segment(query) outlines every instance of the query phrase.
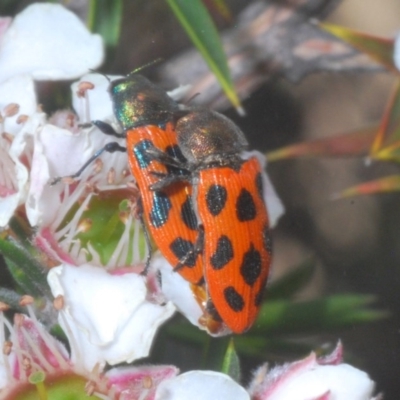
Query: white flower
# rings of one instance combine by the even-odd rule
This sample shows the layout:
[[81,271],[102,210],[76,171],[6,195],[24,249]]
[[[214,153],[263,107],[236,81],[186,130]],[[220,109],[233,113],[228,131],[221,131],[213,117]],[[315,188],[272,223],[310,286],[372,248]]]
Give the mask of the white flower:
[[5,227],[17,207],[25,202],[27,193],[27,187],[29,176],[29,170],[32,158],[33,146],[31,137],[36,130],[44,123],[45,117],[43,113],[37,111],[36,97],[34,91],[33,80],[28,76],[22,75],[11,78],[0,84],[0,113],[2,121],[0,124],[0,130],[1,134],[0,141],[0,227]]
[[48,275],[48,281],[54,296],[62,296],[64,305],[59,314],[59,323],[70,340],[72,355],[72,360],[84,358],[85,369],[91,370],[95,364],[103,365],[107,362],[112,365],[123,362],[130,362],[148,355],[155,334],[159,326],[172,316],[176,308],[169,301],[164,305],[158,305],[147,300],[146,278],[136,273],[128,273],[121,275],[111,275],[101,268],[85,265],[78,267],[64,265],[51,269]]
[[[112,104],[108,88],[111,80],[123,77],[121,76],[112,76],[106,77],[98,73],[91,73],[81,77],[79,81],[73,83],[71,87],[72,101],[73,108],[77,114],[80,123],[88,123],[94,120],[100,120],[104,122],[113,123],[117,130],[118,130],[113,112]],[[107,136],[103,133],[99,132],[99,135]],[[116,139],[109,136],[109,140]]]
[[267,173],[266,174],[267,161],[266,157],[259,151],[254,150],[252,151],[246,151],[241,154],[242,158],[246,160],[252,157],[256,157],[262,169],[263,188],[265,203],[267,207],[269,219],[270,227],[273,228],[277,225],[279,218],[284,214],[285,210],[284,206],[282,202],[277,194],[273,185]]
[[250,397],[244,388],[239,385],[228,376],[222,373],[210,371],[192,371],[180,375],[174,378],[161,382],[156,391],[155,400],[204,400],[215,399],[250,400]]
[[110,392],[116,392],[118,400],[154,400],[155,393],[160,383],[165,380],[175,377],[180,372],[175,366],[167,366],[161,365],[159,366],[145,366],[118,368],[112,369],[106,372],[105,376],[110,384],[111,388]]
[[12,23],[3,35],[0,48],[0,82],[16,75],[30,73],[34,79],[43,80],[72,79],[86,73],[88,69],[98,67],[101,63],[104,56],[102,40],[100,36],[90,34],[81,21],[71,12],[59,4],[37,3],[28,7],[15,17]]
[[155,256],[151,264],[151,268],[160,273],[162,286],[160,290],[162,291],[163,295],[175,305],[180,313],[181,313],[188,319],[190,323],[202,330],[206,330],[211,336],[219,337],[232,333],[224,323],[213,320],[206,312],[206,306],[207,296],[205,287],[201,285],[199,286],[191,284],[183,278],[180,274],[173,270],[173,267],[166,261],[164,257]]
[[33,79],[68,79],[78,76],[99,65],[103,58],[103,47],[99,35],[91,35],[75,15],[59,5],[41,3],[29,6],[13,20],[9,18],[0,18],[0,170],[0,227],[5,227],[17,207],[26,201],[29,186],[30,193],[28,213],[34,226],[40,218],[37,208],[38,191],[32,197],[32,190],[43,190],[43,178],[46,174],[46,168],[42,171],[43,162],[36,164],[36,171],[41,172],[33,176],[33,181],[30,186],[30,172],[34,148],[33,137],[37,135],[46,123],[44,113],[38,109],[37,101],[34,89]]
[[372,400],[375,384],[366,373],[347,364],[341,363],[342,348],[340,343],[335,351],[327,358],[318,359],[314,353],[302,360],[273,368],[269,372],[266,364],[260,367],[255,373],[249,389],[252,400],[367,400]]
[[[37,131],[34,137],[34,149],[31,173],[31,181],[26,208],[30,224],[39,228],[35,243],[52,257],[60,261],[79,265],[92,258],[94,264],[99,264],[100,260],[96,251],[90,242],[84,249],[76,235],[91,228],[82,217],[83,213],[89,209],[94,197],[99,200],[108,193],[115,193],[115,213],[118,214],[118,199],[137,199],[137,193],[133,193],[130,185],[134,180],[127,167],[127,157],[125,153],[116,152],[112,154],[106,153],[86,167],[74,181],[65,181],[53,186],[49,185],[53,178],[69,176],[77,172],[95,153],[103,148],[106,143],[117,141],[124,147],[124,140],[107,136],[94,126],[84,129],[77,123],[85,123],[97,118],[103,121],[111,121],[113,117],[110,98],[106,89],[108,85],[107,79],[99,74],[90,74],[72,85],[72,96],[78,115],[66,111],[57,113],[41,130]],[[139,242],[140,223],[130,214],[119,219],[124,223],[125,230],[120,239],[120,244],[115,246],[115,255],[103,263],[111,267],[127,265],[126,256],[129,252],[130,244]],[[135,251],[132,262],[143,261],[143,252]],[[67,216],[70,212],[74,209],[74,218],[68,220]],[[130,240],[133,231],[134,241]]]
[[[106,398],[112,400],[153,400],[157,387],[163,380],[175,377],[179,371],[176,367],[167,365],[114,368],[104,373],[102,366],[98,364],[87,370],[86,352],[79,355],[75,351],[75,358],[71,359],[64,345],[51,336],[43,325],[39,323],[33,311],[32,303],[34,299],[29,296],[22,296],[20,306],[26,306],[29,317],[22,314],[15,314],[13,325],[6,319],[2,311],[9,309],[7,305],[0,302],[0,344],[2,351],[0,358],[0,399],[36,398],[38,393],[46,393],[45,397],[50,399],[68,396],[72,398],[85,398],[94,394],[96,398]],[[70,342],[70,347],[75,346],[76,338]],[[89,346],[88,351],[92,350]]]

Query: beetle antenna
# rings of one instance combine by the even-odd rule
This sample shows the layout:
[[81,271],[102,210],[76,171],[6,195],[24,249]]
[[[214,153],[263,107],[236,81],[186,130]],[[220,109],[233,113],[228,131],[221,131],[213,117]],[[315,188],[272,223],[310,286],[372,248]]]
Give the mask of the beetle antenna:
[[198,92],[194,93],[185,103],[184,102],[185,106],[191,105],[189,104],[192,103],[194,99],[200,95],[200,92]]
[[90,72],[99,74],[106,78],[108,82],[111,82],[111,79],[105,74],[101,72],[93,70],[94,69],[89,69]]
[[162,61],[162,58],[158,58],[154,60],[135,69],[128,74],[128,76],[132,75],[141,71],[149,67]]

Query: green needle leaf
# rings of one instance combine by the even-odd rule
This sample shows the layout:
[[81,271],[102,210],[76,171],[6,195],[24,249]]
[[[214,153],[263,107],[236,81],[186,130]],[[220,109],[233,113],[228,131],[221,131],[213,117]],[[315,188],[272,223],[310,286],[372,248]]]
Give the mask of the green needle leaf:
[[363,32],[359,32],[345,27],[327,23],[320,23],[319,26],[326,31],[337,37],[361,51],[367,54],[376,61],[381,64],[389,70],[397,74],[400,73],[399,72],[394,64],[393,58],[394,48],[394,40],[387,38],[375,36]]
[[21,295],[17,293],[12,290],[4,288],[0,288],[0,301],[1,301],[9,305],[12,309],[17,310],[22,313],[23,309],[19,304],[19,303],[21,299]]
[[357,324],[372,322],[388,316],[387,312],[374,310],[368,307],[372,303],[376,300],[374,296],[369,295],[341,294],[303,302],[296,302],[281,300],[266,302],[263,305],[259,317],[251,330],[251,333],[286,334],[320,333]]
[[35,296],[40,296],[44,295],[49,298],[51,298],[51,293],[47,283],[45,271],[39,262],[23,247],[13,240],[8,240],[0,239],[0,252],[4,257],[11,274],[19,285],[25,292],[24,294],[29,294]]
[[334,200],[339,199],[355,196],[362,195],[368,195],[380,193],[385,193],[397,191],[400,191],[400,175],[392,175],[386,177],[371,181],[360,184],[346,189],[341,192],[334,195],[333,198]]
[[238,382],[240,382],[241,376],[241,371],[239,359],[235,349],[234,342],[233,338],[231,338],[228,345],[223,361],[222,368],[221,372],[222,372],[228,375],[233,379]]
[[100,34],[108,47],[115,47],[119,40],[121,23],[123,12],[123,0],[115,0],[111,2],[107,0],[91,0],[90,2],[88,20],[88,26],[91,31]]
[[215,75],[228,98],[240,114],[244,113],[239,99],[235,91],[228,66],[226,58],[220,38],[215,26],[206,9],[200,0],[166,0],[171,9],[194,44],[200,52],[210,68]]

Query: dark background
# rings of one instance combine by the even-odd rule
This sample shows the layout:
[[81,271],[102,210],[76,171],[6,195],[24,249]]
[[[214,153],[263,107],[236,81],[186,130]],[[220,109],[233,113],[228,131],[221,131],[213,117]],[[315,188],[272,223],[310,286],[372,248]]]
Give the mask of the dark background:
[[[391,317],[381,322],[334,333],[345,345],[345,354],[352,354],[351,362],[369,373],[387,399],[397,399],[400,388],[398,373],[400,369],[400,323],[399,319],[400,255],[399,230],[400,223],[399,194],[395,193],[332,201],[331,195],[357,183],[399,172],[399,165],[378,163],[368,166],[360,159],[313,159],[276,162],[268,167],[268,172],[286,208],[286,212],[274,232],[275,245],[274,278],[279,277],[289,268],[297,265],[309,255],[315,255],[318,261],[318,269],[311,285],[301,293],[301,298],[310,298],[329,293],[354,292],[377,295],[378,299],[377,308],[391,311]],[[224,110],[245,132],[253,148],[266,152],[281,146],[309,139],[326,137],[360,128],[379,121],[393,83],[393,77],[387,73],[371,74],[348,74],[319,73],[308,77],[296,85],[279,78],[264,84],[242,101],[248,115],[242,119],[232,109]],[[163,1],[157,0],[126,1],[123,21],[121,43],[111,54],[102,70],[107,73],[126,73],[159,57],[166,60],[190,47],[190,43]],[[392,37],[400,27],[400,2],[393,0],[368,1],[362,0],[344,0],[329,17],[330,21],[374,34]],[[173,350],[175,359],[165,360],[173,363],[178,357],[181,368],[194,368],[196,354],[188,347],[181,346],[180,350]],[[248,4],[248,0],[226,0],[235,16]],[[8,5],[9,13],[24,8],[28,2],[14,2]],[[156,79],[160,65],[148,68],[145,74]],[[235,24],[218,19],[220,29],[232,28]],[[169,82],[158,82],[169,89]]]

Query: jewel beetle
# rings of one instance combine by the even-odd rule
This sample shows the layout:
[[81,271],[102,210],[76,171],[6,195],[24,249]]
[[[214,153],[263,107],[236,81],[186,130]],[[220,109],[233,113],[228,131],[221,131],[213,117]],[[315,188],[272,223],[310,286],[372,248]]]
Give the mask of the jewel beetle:
[[[199,236],[197,243],[203,259],[205,284],[210,298],[208,305],[209,313],[222,320],[234,333],[242,333],[251,327],[259,311],[268,277],[271,258],[271,239],[268,214],[263,193],[262,167],[256,157],[246,159],[240,154],[248,144],[241,130],[230,120],[217,112],[207,110],[194,110],[178,120],[175,127],[179,146],[183,155],[187,160],[186,167],[177,159],[166,158],[164,154],[156,150],[150,151],[152,157],[157,158],[167,164],[187,169],[193,188],[193,201],[197,215]],[[175,182],[187,178],[184,176],[167,174],[158,176],[158,182],[150,187],[154,190],[167,187]]]
[[[157,179],[155,175],[165,173],[179,175],[183,173],[180,169],[166,166],[162,163],[148,157],[146,151],[152,148],[160,149],[169,156],[186,162],[178,146],[174,125],[174,119],[179,110],[178,104],[168,96],[166,92],[141,75],[133,73],[123,78],[111,81],[109,90],[112,101],[114,113],[124,132],[126,143],[130,168],[139,188],[145,224],[158,248],[171,265],[176,266],[177,271],[188,281],[195,284],[201,283],[203,276],[202,260],[193,250],[195,240],[197,236],[197,219],[191,201],[191,186],[183,180],[175,184],[157,191],[148,190]],[[102,129],[105,124],[95,121],[96,125]]]
[[119,133],[114,130],[111,125],[99,120],[90,122],[99,128],[105,134],[126,139],[126,148],[121,146],[116,142],[110,142],[91,157],[73,177],[78,177],[86,167],[104,152],[126,151],[131,171],[136,181],[140,193],[141,217],[147,230],[151,235],[157,247],[170,264],[176,266],[176,270],[189,282],[195,284],[201,284],[203,280],[202,260],[193,250],[195,241],[197,237],[197,219],[192,206],[191,187],[189,183],[183,180],[160,190],[153,191],[148,188],[157,181],[156,174],[172,173],[178,175],[186,172],[164,164],[148,157],[146,151],[154,147],[169,156],[184,162],[186,161],[178,147],[174,125],[174,120],[180,111],[179,105],[162,89],[143,76],[134,72],[124,77],[111,81],[108,89],[111,98],[114,114],[124,132]]

